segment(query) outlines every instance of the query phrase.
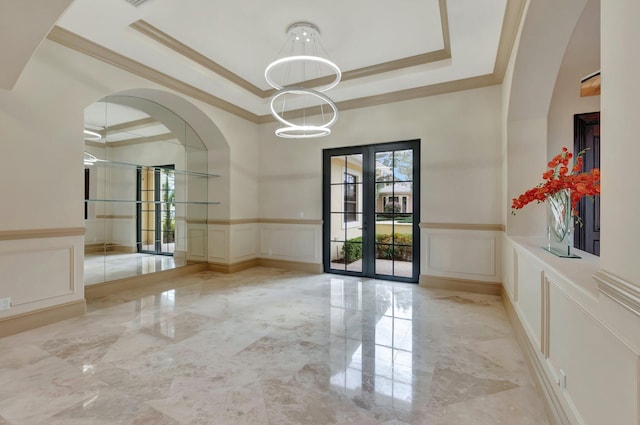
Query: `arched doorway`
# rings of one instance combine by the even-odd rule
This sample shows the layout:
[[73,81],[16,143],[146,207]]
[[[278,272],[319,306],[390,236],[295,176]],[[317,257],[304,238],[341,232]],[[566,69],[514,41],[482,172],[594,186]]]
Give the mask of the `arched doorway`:
[[[215,196],[210,189],[212,180],[218,177],[209,167],[209,155],[207,147],[194,127],[173,110],[147,97],[173,99],[171,95],[155,91],[146,91],[146,97],[133,96],[129,91],[108,96],[89,106],[85,111],[85,139],[85,286],[175,268],[196,262],[206,262],[208,258],[207,221],[210,207],[227,201]],[[226,144],[218,129],[208,119],[201,122],[207,125],[209,133],[218,133],[212,143]],[[184,103],[179,112],[185,112]]]

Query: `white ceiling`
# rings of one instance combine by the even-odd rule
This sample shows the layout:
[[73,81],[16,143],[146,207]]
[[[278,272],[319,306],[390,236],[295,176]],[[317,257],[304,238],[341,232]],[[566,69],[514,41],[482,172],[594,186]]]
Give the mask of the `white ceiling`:
[[[338,86],[327,93],[334,101],[341,102],[474,77],[493,74],[508,0],[429,0],[372,1],[368,0],[327,0],[320,2],[293,0],[262,1],[258,0],[227,1],[219,0],[150,0],[135,8],[125,0],[75,0],[58,21],[56,25],[128,58],[134,60],[259,116],[269,115],[268,98],[253,93],[130,27],[135,21],[142,20],[218,64],[262,90],[270,89],[264,78],[264,69],[275,58],[286,39],[286,29],[290,24],[300,21],[313,22],[321,31],[321,42],[331,58],[345,72],[441,50],[446,47],[445,36],[450,38],[450,58],[341,82]],[[444,32],[441,22],[443,16],[445,20]]]

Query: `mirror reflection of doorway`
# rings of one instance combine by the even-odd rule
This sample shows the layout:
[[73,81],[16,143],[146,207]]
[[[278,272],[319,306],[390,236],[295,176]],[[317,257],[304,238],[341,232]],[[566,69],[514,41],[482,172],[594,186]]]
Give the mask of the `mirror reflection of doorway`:
[[324,266],[325,272],[412,282],[417,282],[419,274],[419,167],[419,140],[412,141],[331,149],[324,150],[323,166],[324,194],[323,198],[324,242]]
[[101,99],[85,109],[85,238],[84,285],[92,285],[181,267],[207,259],[206,223],[208,205],[217,203],[208,201],[209,178],[217,176],[208,173],[207,149],[195,130],[172,111],[157,103],[134,96],[114,95]]
[[139,167],[137,175],[138,199],[136,216],[137,220],[137,252],[172,256],[175,250],[175,179],[174,164],[155,167]]

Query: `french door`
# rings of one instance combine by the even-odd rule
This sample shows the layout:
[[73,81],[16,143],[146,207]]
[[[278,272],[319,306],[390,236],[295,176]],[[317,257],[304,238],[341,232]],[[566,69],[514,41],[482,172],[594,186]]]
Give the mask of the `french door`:
[[164,255],[173,255],[175,248],[175,173],[173,164],[159,167],[139,167],[137,175],[137,252]]
[[419,275],[419,213],[420,199],[419,176],[420,140],[331,149],[324,149],[323,154],[323,257],[325,272],[412,282],[417,282]]

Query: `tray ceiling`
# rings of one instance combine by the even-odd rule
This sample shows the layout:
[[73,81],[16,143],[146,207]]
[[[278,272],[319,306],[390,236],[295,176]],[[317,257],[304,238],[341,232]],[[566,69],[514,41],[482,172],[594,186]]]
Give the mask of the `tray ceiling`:
[[344,80],[331,91],[331,97],[342,110],[500,83],[517,28],[524,0],[405,0],[397,2],[374,2],[362,0],[311,2],[280,0],[269,2],[250,0],[232,2],[217,0],[148,0],[137,7],[125,0],[100,1],[90,0],[75,0],[58,21],[49,36],[52,40],[118,66],[256,122],[269,122],[268,98],[271,92],[264,78],[264,69],[276,57],[286,38],[285,29],[295,21],[313,22],[321,30],[321,42],[331,58],[343,70]]

